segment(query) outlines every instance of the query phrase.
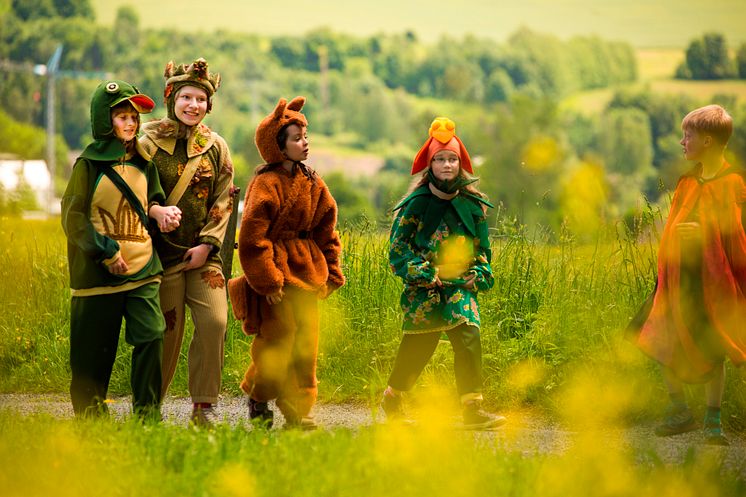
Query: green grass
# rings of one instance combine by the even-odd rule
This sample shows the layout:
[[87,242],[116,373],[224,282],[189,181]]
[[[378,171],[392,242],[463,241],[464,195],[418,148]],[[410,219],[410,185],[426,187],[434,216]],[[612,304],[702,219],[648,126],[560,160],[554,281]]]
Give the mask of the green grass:
[[[567,233],[554,234],[526,228],[501,217],[494,227],[493,266],[496,287],[481,296],[483,356],[486,400],[490,406],[504,410],[528,408],[542,409],[559,420],[564,416],[563,401],[579,385],[589,393],[586,402],[596,402],[593,392],[603,392],[605,383],[619,390],[618,409],[608,415],[614,422],[629,423],[659,415],[665,404],[664,390],[655,366],[623,339],[623,329],[654,285],[656,241],[654,236],[644,243],[632,243],[610,226],[596,240],[576,241]],[[25,221],[4,217],[0,233],[8,241],[0,256],[3,275],[0,292],[4,308],[0,316],[0,392],[66,392],[69,384],[69,297],[64,240],[58,221]],[[387,269],[387,237],[364,227],[342,230],[344,270],[349,283],[322,304],[322,330],[319,355],[320,401],[327,402],[354,400],[375,404],[387,380],[401,336],[399,299],[401,284]],[[238,385],[249,362],[250,338],[243,335],[236,320],[229,319],[222,393],[240,396]],[[729,427],[740,429],[746,426],[746,396],[743,373],[729,370],[724,413]],[[450,346],[443,342],[420,380],[420,387],[443,387],[455,397]],[[129,393],[129,360],[131,348],[121,340],[110,389],[112,396]],[[186,357],[182,357],[170,393],[188,396]],[[703,409],[702,387],[692,387],[693,405],[698,412]],[[189,322],[182,354],[186,353],[193,326]],[[646,222],[652,222],[652,211]]]
[[173,425],[143,426],[131,421],[118,423],[104,421],[84,422],[62,421],[43,416],[27,417],[0,412],[0,484],[6,497],[130,496],[135,495],[227,497],[272,496],[403,496],[412,497],[438,495],[465,496],[485,495],[538,496],[604,496],[619,495],[688,497],[743,494],[745,486],[732,471],[722,469],[715,453],[694,449],[674,465],[663,464],[664,456],[653,449],[642,449],[643,458],[624,450],[600,445],[596,439],[577,438],[565,453],[550,455],[522,453],[504,449],[500,439],[459,431],[431,423],[414,429],[388,426],[314,433],[257,431],[223,425],[209,432],[184,429]]
[[[610,226],[595,240],[576,240],[569,234],[526,229],[501,216],[493,228],[495,288],[482,296],[485,395],[489,406],[507,413],[540,409],[552,420],[578,431],[565,451],[549,454],[517,452],[504,442],[514,436],[509,429],[496,438],[452,430],[451,419],[456,402],[450,347],[441,343],[414,393],[422,421],[416,430],[375,425],[352,431],[342,429],[307,434],[278,431],[269,433],[225,425],[207,433],[172,425],[143,426],[131,420],[78,422],[40,415],[26,417],[0,409],[0,488],[9,496],[143,495],[157,489],[157,495],[244,496],[281,495],[504,495],[525,496],[616,495],[661,496],[738,495],[746,490],[737,468],[725,468],[715,453],[694,446],[671,464],[670,456],[646,441],[620,448],[599,443],[599,431],[658,417],[666,402],[663,387],[654,365],[622,339],[622,329],[652,286],[656,243],[654,232],[633,243]],[[57,220],[32,222],[3,217],[0,234],[8,242],[1,253],[3,311],[0,315],[0,392],[65,392],[68,387],[68,290],[63,237]],[[390,274],[386,262],[388,246],[385,235],[360,227],[343,230],[344,267],[349,283],[322,305],[322,331],[319,360],[320,402],[356,399],[377,404],[400,339],[399,281]],[[232,319],[226,345],[223,394],[238,395],[238,382],[248,362],[248,339]],[[744,428],[744,374],[730,368],[723,416],[730,430]],[[121,344],[111,388],[113,394],[128,394],[129,345]],[[173,393],[186,395],[185,359],[178,369]],[[690,388],[693,409],[701,416],[704,407],[702,387]],[[647,211],[644,226],[661,221],[659,212]]]

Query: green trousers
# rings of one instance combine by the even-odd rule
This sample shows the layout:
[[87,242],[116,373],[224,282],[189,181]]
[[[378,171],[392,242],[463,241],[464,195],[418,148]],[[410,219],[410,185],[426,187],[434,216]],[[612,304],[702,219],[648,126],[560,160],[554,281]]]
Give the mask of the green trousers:
[[[480,393],[482,388],[481,367],[481,343],[479,329],[473,326],[461,325],[446,332],[454,352],[454,369],[458,393],[462,396]],[[404,334],[402,339],[388,384],[398,390],[407,391],[413,387],[417,379],[434,352],[441,336],[440,331],[420,334]]]
[[133,411],[139,415],[154,415],[160,411],[160,396],[162,376],[161,367],[165,322],[159,306],[159,283],[151,283],[131,290],[112,294],[72,298],[71,309],[70,361],[72,373],[70,392],[73,406],[76,416],[94,415],[107,410],[104,404],[116,355],[122,321],[124,317],[126,342],[134,347],[131,362],[131,385],[133,396]]

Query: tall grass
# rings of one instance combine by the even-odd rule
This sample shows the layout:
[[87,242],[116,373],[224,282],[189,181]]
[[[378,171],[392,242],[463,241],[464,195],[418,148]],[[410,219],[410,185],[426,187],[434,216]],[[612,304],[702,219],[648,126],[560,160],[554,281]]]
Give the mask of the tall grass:
[[[614,415],[619,421],[628,422],[658,415],[666,404],[664,390],[657,367],[623,339],[623,329],[653,288],[657,245],[656,228],[661,222],[661,213],[649,207],[633,226],[609,225],[593,239],[576,240],[569,232],[554,233],[521,225],[501,215],[492,229],[495,287],[480,297],[483,327],[482,331],[485,398],[491,407],[504,410],[533,406],[562,419],[562,404],[581,380],[587,382],[586,391],[595,392],[601,381],[627,399]],[[0,252],[0,296],[3,307],[0,317],[0,392],[65,392],[69,384],[69,296],[64,237],[57,221],[34,222],[3,218],[0,234],[8,242]],[[325,401],[355,400],[374,403],[385,386],[401,336],[399,298],[402,287],[387,266],[388,241],[386,235],[369,226],[342,229],[343,264],[348,284],[322,303],[322,329],[319,358],[320,400]],[[237,323],[231,318],[226,340],[226,359],[223,376],[223,392],[229,395],[240,395],[238,384],[249,361],[250,338],[243,335]],[[746,397],[743,374],[729,367],[724,408],[726,423],[735,429],[746,426]],[[445,342],[438,347],[419,384],[426,386],[443,386],[455,391],[451,346]],[[122,339],[111,387],[112,395],[129,393],[129,348]],[[186,357],[182,358],[171,392],[187,396]],[[694,410],[703,411],[702,387],[691,387]],[[186,343],[193,329],[188,323]]]

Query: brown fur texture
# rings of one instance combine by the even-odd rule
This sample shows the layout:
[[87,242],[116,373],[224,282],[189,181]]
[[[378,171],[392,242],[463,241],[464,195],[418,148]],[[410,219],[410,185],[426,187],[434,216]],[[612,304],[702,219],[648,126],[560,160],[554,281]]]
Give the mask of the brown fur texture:
[[268,116],[264,118],[257,128],[255,135],[255,143],[259,152],[267,164],[272,164],[282,162],[285,158],[276,142],[276,138],[281,128],[289,124],[296,124],[300,126],[307,127],[307,121],[304,115],[300,112],[305,102],[305,97],[299,96],[292,99],[288,104],[285,98],[280,99],[274,111]]
[[309,177],[301,173],[297,165],[290,173],[278,165],[254,177],[247,191],[239,238],[239,259],[246,278],[252,289],[261,295],[274,294],[288,285],[316,293],[323,298],[344,284],[345,280],[341,270],[339,259],[342,244],[336,231],[337,211],[336,203],[322,179],[316,175]]

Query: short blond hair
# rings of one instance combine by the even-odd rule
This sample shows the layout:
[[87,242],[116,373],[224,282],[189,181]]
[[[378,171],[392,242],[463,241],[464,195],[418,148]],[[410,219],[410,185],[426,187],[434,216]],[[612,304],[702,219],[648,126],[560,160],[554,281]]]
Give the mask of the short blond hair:
[[733,119],[723,107],[713,104],[696,109],[688,113],[684,118],[681,125],[682,130],[691,130],[712,136],[716,140],[723,145],[727,144],[733,132]]

